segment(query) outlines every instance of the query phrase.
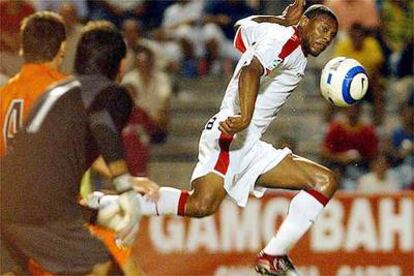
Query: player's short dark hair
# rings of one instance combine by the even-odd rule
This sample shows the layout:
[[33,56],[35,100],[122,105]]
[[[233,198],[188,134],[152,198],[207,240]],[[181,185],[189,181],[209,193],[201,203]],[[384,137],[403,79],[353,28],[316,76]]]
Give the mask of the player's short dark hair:
[[21,31],[22,51],[25,62],[36,63],[40,63],[52,61],[58,53],[62,43],[66,40],[66,36],[65,27],[61,16],[53,12],[45,11],[37,12],[25,18],[21,25]]
[[118,73],[121,60],[126,56],[126,46],[121,34],[113,24],[107,21],[91,21],[83,29],[82,34],[77,49],[75,60],[75,71],[79,74],[84,74],[88,75],[93,74],[100,74],[106,76],[111,79],[115,79]]
[[313,5],[309,7],[309,8],[305,10],[304,15],[310,19],[313,19],[320,16],[326,16],[334,20],[338,26],[338,20],[335,14],[331,9],[326,6],[319,4],[315,5]]

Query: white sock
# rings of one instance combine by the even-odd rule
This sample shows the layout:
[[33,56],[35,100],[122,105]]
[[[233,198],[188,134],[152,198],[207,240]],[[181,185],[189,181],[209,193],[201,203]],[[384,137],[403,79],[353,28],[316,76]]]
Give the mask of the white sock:
[[283,222],[275,236],[269,242],[264,249],[264,252],[269,255],[286,255],[291,247],[292,248],[311,226],[321,211],[323,210],[324,206],[319,200],[309,193],[302,190],[293,198],[290,204],[288,214],[286,218]]
[[144,215],[154,216],[159,215],[178,215],[178,207],[180,198],[182,191],[178,189],[169,187],[161,187],[159,191],[159,198],[156,202],[142,198],[141,203],[141,209]]
[[[188,197],[188,192],[173,188],[169,187],[161,187],[159,191],[159,199],[155,202],[151,200],[145,198],[138,194],[137,195],[140,201],[142,215],[150,216],[167,215],[183,215],[185,207],[186,200]],[[97,209],[106,206],[113,204],[118,204],[119,195],[105,195],[101,192],[94,192],[88,196],[87,204],[91,208]]]

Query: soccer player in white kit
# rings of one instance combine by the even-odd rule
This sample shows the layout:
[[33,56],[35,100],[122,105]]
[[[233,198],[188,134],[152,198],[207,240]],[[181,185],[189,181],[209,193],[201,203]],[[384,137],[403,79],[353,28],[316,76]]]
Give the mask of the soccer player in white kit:
[[245,207],[251,192],[257,197],[262,196],[266,188],[278,188],[300,190],[291,201],[288,214],[278,231],[258,256],[255,268],[258,273],[269,275],[295,275],[295,270],[287,255],[288,251],[303,235],[310,227],[338,188],[334,173],[330,170],[305,158],[295,155],[288,148],[276,149],[271,145],[260,140],[262,135],[302,78],[307,62],[307,55],[318,56],[332,41],[336,35],[338,27],[337,18],[331,10],[322,5],[313,5],[304,12],[297,25],[288,27],[253,18],[247,18],[240,21],[234,44],[243,53],[228,86],[219,112],[208,121],[200,137],[198,162],[194,170],[191,180],[193,190],[189,192],[167,187],[160,188],[160,196],[157,202],[146,201],[141,203],[141,209],[144,214],[175,214],[192,217],[204,217],[214,213],[227,194],[240,206]]

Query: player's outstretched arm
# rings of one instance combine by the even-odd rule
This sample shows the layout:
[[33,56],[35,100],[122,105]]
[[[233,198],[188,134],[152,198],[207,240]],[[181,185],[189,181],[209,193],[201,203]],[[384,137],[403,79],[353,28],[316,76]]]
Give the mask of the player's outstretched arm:
[[241,114],[237,116],[232,116],[228,117],[225,121],[219,123],[219,129],[224,133],[228,135],[232,135],[243,130],[248,127],[252,118],[255,104],[260,85],[260,77],[264,74],[264,69],[262,65],[256,57],[254,57],[249,65],[243,67],[240,72],[239,79],[239,90],[240,110]]
[[[124,153],[120,134],[121,130],[127,121],[133,104],[127,92],[115,86],[112,86],[100,94],[100,98],[95,101],[88,110],[91,130],[97,142],[100,151],[109,169],[109,173],[113,176],[112,181],[115,190],[120,194],[119,199],[119,205],[120,211],[108,209],[99,211],[97,221],[103,226],[115,231],[118,238],[122,245],[132,244],[138,229],[141,213],[140,208],[140,202],[135,189],[136,185],[144,188],[141,190],[145,193],[150,193],[153,189],[158,191],[158,185],[145,178],[135,178],[129,174],[127,165],[124,159]],[[118,112],[122,110],[125,112]]]
[[283,11],[282,15],[286,21],[287,26],[294,25],[298,23],[303,14],[306,1],[304,0],[296,0],[291,4]]
[[[289,26],[297,24],[299,21],[304,12],[305,0],[296,0],[291,4],[283,11],[282,15],[259,15],[251,16],[249,19],[255,22],[260,23],[274,23],[285,26]],[[237,28],[240,21],[236,24],[235,28],[236,27]]]

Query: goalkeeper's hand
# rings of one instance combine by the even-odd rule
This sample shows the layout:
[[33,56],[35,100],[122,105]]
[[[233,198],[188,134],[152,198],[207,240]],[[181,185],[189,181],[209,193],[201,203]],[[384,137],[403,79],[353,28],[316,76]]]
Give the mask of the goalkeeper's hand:
[[117,224],[115,228],[116,236],[117,240],[116,241],[118,246],[131,246],[135,240],[135,238],[139,228],[139,222],[142,214],[141,212],[140,199],[141,195],[137,194],[134,190],[130,190],[121,194],[119,197],[119,207],[122,215],[120,220]]
[[[118,198],[120,212],[117,213],[109,208],[108,214],[111,215],[111,211],[115,214],[109,219],[111,227],[116,233],[117,237],[117,244],[121,246],[127,246],[132,245],[139,227],[139,222],[141,215],[140,199],[141,195],[136,192],[137,187],[141,193],[155,198],[158,193],[159,186],[153,182],[146,178],[133,177],[128,174],[124,174],[114,178],[113,182],[115,189],[120,193],[119,200]],[[99,214],[103,210],[101,209],[98,214],[98,220],[99,218]]]
[[98,225],[105,227],[116,232],[116,244],[120,247],[127,247],[132,245],[135,240],[136,235],[139,229],[139,221],[141,216],[139,199],[141,196],[134,191],[130,191],[119,195],[105,195],[100,192],[95,192],[88,197],[87,203],[90,208],[99,209],[96,221]]

